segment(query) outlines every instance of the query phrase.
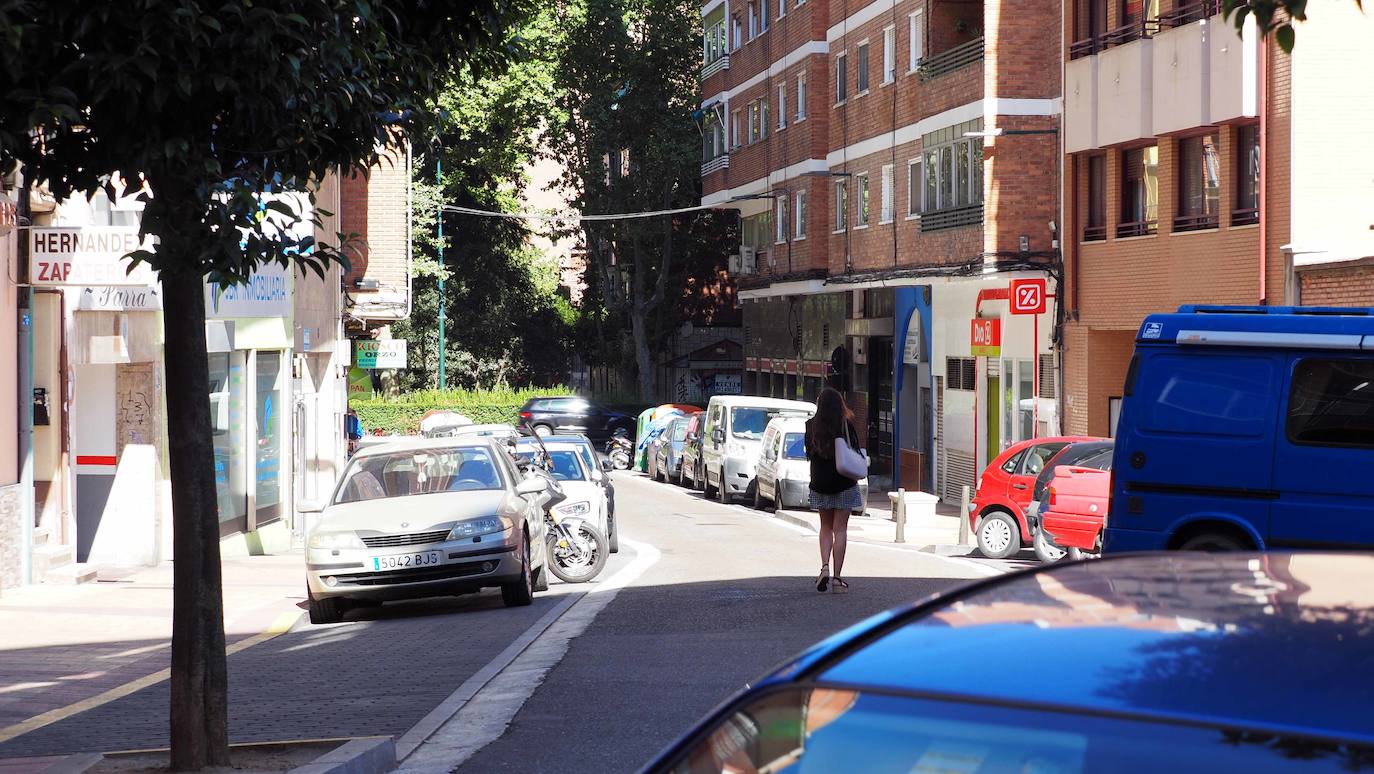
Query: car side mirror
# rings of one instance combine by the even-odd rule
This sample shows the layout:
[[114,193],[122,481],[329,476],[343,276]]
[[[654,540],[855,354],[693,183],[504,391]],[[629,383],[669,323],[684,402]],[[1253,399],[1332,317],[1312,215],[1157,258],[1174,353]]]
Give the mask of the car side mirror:
[[517,484],[516,488],[516,492],[521,495],[532,495],[541,493],[546,490],[548,485],[546,480],[541,477],[536,475],[524,479]]
[[725,438],[724,431],[720,429],[716,429],[712,436],[714,443],[719,444],[724,442]]

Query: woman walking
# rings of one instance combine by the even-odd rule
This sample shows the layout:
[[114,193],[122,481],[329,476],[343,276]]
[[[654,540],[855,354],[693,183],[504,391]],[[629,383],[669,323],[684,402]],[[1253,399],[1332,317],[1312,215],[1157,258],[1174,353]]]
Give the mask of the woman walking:
[[[805,446],[810,465],[810,506],[818,511],[820,519],[819,539],[822,564],[816,583],[817,591],[824,592],[832,587],[836,593],[846,592],[849,584],[841,577],[847,544],[847,525],[850,513],[863,507],[857,479],[840,474],[836,464],[836,439],[843,439],[853,449],[858,450],[857,433],[853,425],[853,415],[839,392],[827,387],[817,398],[817,413],[806,423]],[[832,559],[834,568],[833,576],[830,570]]]

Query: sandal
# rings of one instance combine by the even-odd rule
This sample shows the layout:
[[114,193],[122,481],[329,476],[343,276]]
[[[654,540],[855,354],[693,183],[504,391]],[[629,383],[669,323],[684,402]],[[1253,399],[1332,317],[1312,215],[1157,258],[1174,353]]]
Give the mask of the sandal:
[[847,582],[838,577],[834,577],[830,579],[832,583],[832,593],[842,594],[847,593],[849,588]]
[[823,565],[816,582],[816,588],[818,592],[827,592],[829,585],[830,577],[828,574],[828,565]]

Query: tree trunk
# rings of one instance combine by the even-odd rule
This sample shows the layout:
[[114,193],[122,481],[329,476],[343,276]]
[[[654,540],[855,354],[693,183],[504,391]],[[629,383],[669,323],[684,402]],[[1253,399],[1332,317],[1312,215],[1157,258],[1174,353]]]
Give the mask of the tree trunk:
[[655,382],[648,339],[646,311],[636,305],[632,307],[630,312],[632,332],[638,376],[640,399],[646,402],[655,402],[654,393]]
[[177,772],[229,764],[226,658],[217,507],[208,384],[203,279],[199,274],[187,272],[175,274],[163,273],[166,391],[173,526],[174,573],[170,692],[171,769]]

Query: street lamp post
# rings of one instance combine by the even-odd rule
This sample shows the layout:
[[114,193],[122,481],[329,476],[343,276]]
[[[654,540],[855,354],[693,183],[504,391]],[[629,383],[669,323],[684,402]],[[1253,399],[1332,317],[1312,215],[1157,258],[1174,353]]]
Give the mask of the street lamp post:
[[436,156],[436,176],[439,192],[438,223],[438,259],[440,272],[438,283],[438,373],[438,386],[441,391],[446,389],[445,351],[446,347],[445,328],[446,299],[445,295],[444,262],[444,232],[443,228],[444,216],[442,178],[442,157],[441,150]]

